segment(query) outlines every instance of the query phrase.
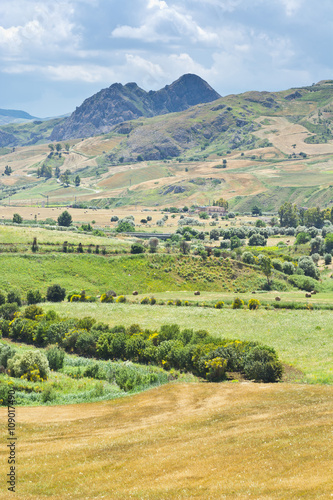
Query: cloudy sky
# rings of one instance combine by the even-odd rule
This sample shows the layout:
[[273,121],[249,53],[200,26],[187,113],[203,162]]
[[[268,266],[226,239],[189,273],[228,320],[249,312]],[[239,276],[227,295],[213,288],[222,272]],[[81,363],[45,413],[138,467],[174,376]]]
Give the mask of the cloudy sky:
[[125,83],[134,81],[146,90],[157,90],[185,73],[195,73],[205,79],[222,95],[253,90],[281,90],[296,86],[308,85],[323,79],[332,78],[333,48],[333,0],[88,0],[0,0],[0,108],[24,110],[37,117],[58,116],[72,111],[86,98],[115,82]]

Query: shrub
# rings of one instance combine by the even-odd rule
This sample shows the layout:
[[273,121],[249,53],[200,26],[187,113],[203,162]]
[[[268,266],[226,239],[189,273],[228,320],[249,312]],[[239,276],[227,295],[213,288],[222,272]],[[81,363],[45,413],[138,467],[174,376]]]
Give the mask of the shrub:
[[46,352],[46,356],[49,364],[49,368],[52,370],[57,371],[63,368],[64,363],[65,351],[57,346],[55,345],[52,345],[48,346],[45,352]]
[[133,254],[140,254],[145,252],[145,249],[143,245],[139,243],[135,243],[131,245],[131,248],[130,253]]
[[103,303],[113,303],[114,301],[114,297],[107,292],[107,293],[102,294],[100,300]]
[[18,310],[19,308],[17,303],[6,303],[0,306],[0,317],[1,317],[6,320],[13,320],[15,314]]
[[15,352],[16,354],[16,349],[11,346],[4,344],[0,344],[0,366],[4,367],[6,369],[8,364],[8,360],[15,356]]
[[156,253],[157,251],[158,246],[159,242],[158,238],[154,237],[152,238],[150,238],[148,243],[149,245],[149,249],[151,253]]
[[0,386],[0,406],[6,406],[10,403],[8,403],[8,399],[10,387],[8,384],[4,383],[3,382]]
[[311,277],[315,279],[319,279],[319,272],[314,263],[311,257],[307,256],[302,256],[299,260],[298,264],[299,268],[303,269],[305,275]]
[[118,298],[117,296],[116,302],[119,303],[125,303],[126,301],[126,297],[122,295],[121,294]]
[[25,308],[23,316],[28,319],[35,320],[36,318],[36,316],[42,315],[44,311],[43,310],[41,307],[34,305],[36,304],[32,304],[29,306]]
[[47,301],[54,302],[60,302],[64,300],[66,295],[66,291],[64,287],[63,289],[59,284],[55,284],[48,287],[46,297]]
[[259,300],[257,299],[251,298],[248,303],[248,308],[251,310],[255,310],[259,308],[260,304]]
[[42,302],[43,300],[42,296],[39,290],[29,290],[27,293],[27,302],[29,305],[34,304],[36,304]]
[[17,354],[8,361],[8,368],[10,372],[10,375],[18,378],[22,377],[32,381],[45,380],[48,378],[49,372],[49,366],[47,358],[44,354],[37,350],[27,351],[21,354]]
[[224,302],[222,301],[218,301],[215,305],[214,307],[217,309],[222,309],[224,306]]
[[314,279],[310,277],[302,275],[295,274],[292,276],[290,276],[289,281],[297,287],[302,290],[308,291],[309,292],[313,290],[318,290],[318,282]]
[[19,290],[15,289],[13,289],[9,291],[7,295],[7,299],[8,303],[17,303],[18,307],[22,305],[21,296]]
[[67,210],[60,214],[57,220],[59,226],[68,227],[72,224],[72,217]]
[[116,222],[120,219],[119,218],[118,216],[112,216],[110,220],[112,221],[110,222]]
[[247,251],[242,254],[242,259],[244,263],[251,264],[255,264],[255,258],[252,252],[249,252]]
[[248,246],[266,246],[267,242],[266,238],[262,235],[258,233],[256,233],[251,236],[250,236],[248,244],[250,245]]
[[238,298],[235,298],[232,304],[232,309],[239,309],[243,307],[244,305],[244,301],[237,297]]
[[278,360],[274,351],[257,346],[252,349],[246,357],[244,371],[247,378],[258,381],[269,382],[276,382],[281,379],[283,371],[282,364]]
[[313,261],[316,264],[314,265],[318,265],[319,259],[320,259],[320,255],[317,253],[315,253],[311,255],[311,257]]
[[150,305],[155,305],[156,303],[156,299],[153,297],[151,297],[149,301]]
[[285,261],[282,266],[282,270],[284,274],[291,275],[293,275],[295,271],[295,265],[291,262]]
[[326,253],[324,256],[325,265],[327,265],[331,264],[332,260],[332,255],[330,253]]
[[21,224],[23,221],[22,215],[21,217],[18,213],[14,213],[16,214],[13,214],[13,223]]
[[272,264],[273,268],[277,270],[278,271],[282,272],[283,268],[283,264],[281,260],[279,259],[272,259]]
[[303,232],[299,232],[296,237],[295,244],[296,245],[304,244],[310,241],[311,240],[311,236],[309,233],[305,232],[301,231]]
[[176,299],[175,304],[177,306],[181,306],[182,305],[182,301],[180,299]]
[[141,304],[145,304],[143,305],[149,304],[150,300],[148,297],[144,297],[140,302]]
[[216,248],[215,249],[214,247],[213,252],[214,257],[220,257],[222,252],[221,251],[220,249]]
[[331,253],[333,249],[333,233],[328,233],[325,238],[324,243],[324,251],[328,253]]
[[0,307],[3,303],[4,305],[6,301],[6,293],[2,290],[0,290]]

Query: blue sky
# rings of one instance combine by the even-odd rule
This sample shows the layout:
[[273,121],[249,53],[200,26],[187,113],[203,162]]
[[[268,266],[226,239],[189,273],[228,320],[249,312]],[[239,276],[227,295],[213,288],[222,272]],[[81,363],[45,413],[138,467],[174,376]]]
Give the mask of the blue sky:
[[161,88],[185,73],[195,73],[206,80],[222,95],[244,92],[248,90],[281,90],[296,86],[308,85],[323,79],[332,79],[333,51],[333,0],[122,0],[2,0],[0,6],[0,108],[21,109],[39,117],[58,116],[72,111],[88,97],[115,82],[125,83],[133,81],[146,90]]

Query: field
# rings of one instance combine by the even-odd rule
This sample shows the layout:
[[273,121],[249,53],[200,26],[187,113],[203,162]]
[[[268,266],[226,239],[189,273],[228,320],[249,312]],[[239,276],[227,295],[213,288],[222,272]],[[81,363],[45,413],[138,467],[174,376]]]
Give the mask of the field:
[[[98,498],[164,500],[197,498],[204,499],[283,499],[288,498],[329,499],[332,491],[332,439],[331,428],[333,404],[332,387],[291,384],[277,384],[226,383],[212,384],[169,385],[130,397],[108,402],[66,406],[17,409],[18,434],[19,474],[16,497],[22,499],[62,498],[81,499]],[[6,474],[5,460],[6,452],[1,448],[1,471]],[[2,490],[0,498],[7,499],[9,495]]]

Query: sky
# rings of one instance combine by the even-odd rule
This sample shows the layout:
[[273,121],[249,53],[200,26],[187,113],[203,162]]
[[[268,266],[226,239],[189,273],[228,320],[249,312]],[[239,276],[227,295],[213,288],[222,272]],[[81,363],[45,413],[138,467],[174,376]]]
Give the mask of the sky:
[[186,73],[196,73],[222,95],[232,94],[255,90],[277,91],[311,84],[324,79],[333,79],[333,0],[65,0],[0,0],[0,108],[23,110],[37,117],[59,116],[74,111],[86,98],[116,82],[135,82],[145,90],[158,90]]

